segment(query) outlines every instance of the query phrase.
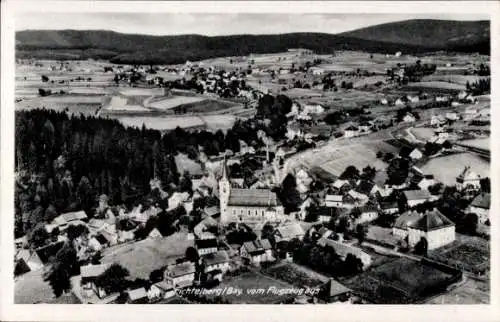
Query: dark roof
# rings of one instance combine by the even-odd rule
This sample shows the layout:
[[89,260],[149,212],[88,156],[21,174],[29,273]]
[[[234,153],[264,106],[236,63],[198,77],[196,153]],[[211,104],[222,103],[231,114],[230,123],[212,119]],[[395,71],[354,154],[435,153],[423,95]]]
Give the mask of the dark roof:
[[215,248],[218,246],[217,241],[216,239],[199,239],[195,241],[196,246],[198,249],[207,248]]
[[63,247],[64,243],[64,241],[61,241],[53,243],[39,248],[35,250],[36,253],[42,262],[44,264],[45,264],[49,261],[52,256],[55,256],[58,251]]
[[408,228],[409,227],[423,231],[429,231],[433,230],[447,227],[454,226],[454,223],[445,216],[437,209],[433,209],[424,213],[419,219],[415,221],[408,224]]
[[414,200],[429,199],[431,196],[428,190],[409,190],[403,192],[407,200]]
[[375,184],[375,183],[365,180],[361,180],[360,182],[354,190],[359,193],[366,195],[369,195]]
[[350,292],[351,290],[342,284],[332,278],[330,278],[326,285],[327,289],[327,296],[332,297]]
[[106,244],[108,241],[106,237],[104,235],[100,234],[96,236],[95,235],[95,239],[102,245]]
[[230,206],[254,206],[258,207],[277,206],[281,204],[275,193],[268,189],[231,189],[228,204]]
[[247,251],[247,252],[251,254],[259,252],[259,253],[272,248],[270,243],[268,239],[264,239],[260,240],[257,240],[245,242],[243,245]]
[[399,155],[402,157],[408,157],[411,153],[413,151],[413,147],[403,146],[400,151]]
[[383,209],[387,209],[398,208],[398,205],[396,201],[392,202],[388,201],[383,201],[385,202],[380,202],[380,208]]
[[489,209],[490,207],[490,194],[488,193],[481,193],[480,195],[476,196],[470,205],[474,207],[486,209]]
[[357,127],[353,126],[350,126],[343,131],[358,131],[359,129]]
[[222,263],[227,262],[229,261],[229,257],[226,251],[222,250],[208,255],[203,256],[203,259],[206,265],[214,265]]

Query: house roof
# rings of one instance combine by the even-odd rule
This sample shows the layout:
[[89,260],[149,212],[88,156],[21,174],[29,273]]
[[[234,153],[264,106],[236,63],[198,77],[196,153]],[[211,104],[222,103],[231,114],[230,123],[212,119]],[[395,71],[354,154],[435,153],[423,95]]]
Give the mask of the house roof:
[[471,170],[469,166],[466,166],[462,172],[461,172],[457,178],[458,179],[460,179],[464,181],[471,180],[475,180],[480,179],[480,175],[479,175]]
[[47,245],[39,248],[35,250],[36,253],[43,264],[45,264],[49,261],[52,256],[55,256],[58,251],[63,247],[64,243],[64,241],[60,241]]
[[377,206],[373,204],[366,204],[360,208],[361,212],[361,213],[372,212],[377,212],[378,210]]
[[406,230],[410,224],[420,219],[421,214],[415,211],[407,211],[400,216],[395,220],[394,227],[397,228],[401,229]]
[[130,290],[127,292],[130,299],[131,301],[141,299],[147,297],[147,293],[144,287],[133,290]]
[[275,193],[268,189],[231,189],[228,204],[230,206],[253,206],[257,207],[278,206],[282,204],[277,197]]
[[191,262],[185,262],[181,263],[172,265],[167,268],[169,271],[171,276],[173,277],[177,277],[182,276],[193,273],[196,271],[195,266],[195,264]]
[[304,231],[301,226],[297,223],[293,223],[295,224],[289,224],[277,227],[276,230],[282,238],[293,238],[298,236],[302,236],[304,235]]
[[429,199],[431,196],[428,190],[407,190],[409,191],[404,191],[403,193],[408,201],[412,200],[416,200]]
[[330,194],[325,196],[325,202],[342,202],[343,198],[343,195],[339,194],[338,195]]
[[164,281],[159,282],[154,284],[155,286],[164,291],[168,291],[173,289],[174,287],[172,283],[164,280]]
[[212,265],[220,264],[221,263],[228,262],[229,258],[228,253],[224,250],[222,250],[208,255],[204,255],[203,258],[204,261],[207,266]]
[[390,209],[399,208],[397,202],[395,201],[393,202],[387,201],[383,202],[380,202],[380,208],[384,210],[386,209]]
[[92,228],[94,228],[98,230],[103,228],[103,227],[107,225],[107,224],[104,220],[92,218],[88,223],[88,226]]
[[353,126],[351,126],[347,127],[344,131],[358,131],[359,129],[357,127]]
[[80,266],[81,278],[96,277],[100,275],[106,271],[111,265],[111,263],[105,263],[107,264],[90,265]]
[[220,208],[217,206],[214,206],[210,207],[206,207],[204,210],[205,213],[209,216],[214,216],[218,214],[220,214]]
[[429,231],[447,227],[454,226],[454,223],[445,216],[437,209],[433,209],[426,212],[422,215],[415,221],[409,222],[408,227],[419,230],[424,231]]
[[217,248],[218,246],[217,240],[215,239],[199,239],[195,241],[195,244],[198,249],[209,248]]
[[488,193],[481,193],[473,199],[472,203],[469,205],[471,206],[479,208],[488,209],[490,208],[490,194]]
[[359,248],[340,242],[335,241],[331,239],[322,237],[318,241],[318,245],[324,247],[329,246],[333,248],[337,254],[341,257],[345,257],[349,254],[352,254],[361,259],[364,264],[369,257],[371,260],[371,256]]
[[332,297],[350,292],[351,290],[342,284],[332,278],[330,278],[330,279],[327,283],[326,288],[327,286],[327,293],[329,297]]
[[257,240],[245,242],[243,246],[247,251],[247,252],[251,254],[252,253],[259,252],[271,249],[272,248],[270,243],[268,239],[260,239],[262,240]]
[[350,181],[346,180],[337,179],[333,184],[332,186],[335,188],[339,189],[345,185],[347,184],[348,186],[349,182]]
[[98,235],[94,237],[99,243],[99,244],[103,245],[107,243],[108,242],[107,238],[103,235],[102,234],[98,234]]
[[87,219],[87,217],[86,213],[82,210],[82,211],[73,212],[65,213],[55,218],[54,221],[56,224],[61,225],[67,224],[68,222],[76,220],[80,220]]

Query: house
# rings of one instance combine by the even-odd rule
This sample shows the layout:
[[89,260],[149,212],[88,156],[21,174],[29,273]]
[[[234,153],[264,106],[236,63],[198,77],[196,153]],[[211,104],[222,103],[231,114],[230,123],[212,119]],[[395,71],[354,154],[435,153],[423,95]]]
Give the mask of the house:
[[[230,266],[230,260],[228,254],[225,250],[222,250],[217,252],[203,256],[202,260],[205,266],[205,273],[209,274],[210,273],[219,269],[221,273],[220,275],[224,274],[228,270]],[[214,274],[217,276],[218,274]]]
[[145,288],[143,287],[136,289],[127,291],[127,304],[144,304],[148,303],[149,298]]
[[483,224],[490,220],[489,216],[491,197],[490,198],[490,193],[482,193],[480,194],[474,198],[472,202],[466,210],[466,213],[473,213],[477,215],[478,217],[478,221]]
[[163,281],[153,284],[147,292],[148,300],[152,301],[160,299],[167,299],[173,297],[176,293],[175,289],[172,283],[166,281]]
[[90,239],[88,243],[89,247],[95,251],[100,251],[105,248],[108,247],[109,247],[109,243],[107,239],[101,234],[98,234]]
[[428,188],[436,184],[437,182],[434,178],[434,176],[432,175],[426,175],[419,180],[418,179],[417,186],[422,190],[428,190]]
[[352,292],[351,290],[339,282],[330,277],[328,282],[322,287],[322,297],[325,301],[329,303],[340,302],[347,302],[351,299]]
[[59,228],[60,231],[64,231],[68,226],[69,223],[75,221],[82,221],[88,219],[88,218],[86,214],[83,210],[81,211],[65,213],[57,217],[53,220],[52,224]]
[[388,104],[388,100],[386,98],[383,98],[378,102],[382,105],[387,105]]
[[175,288],[182,288],[187,287],[192,285],[194,281],[196,269],[194,263],[190,262],[184,262],[180,263],[167,266],[167,267],[164,273],[164,280],[173,284]]
[[392,228],[392,231],[393,235],[397,236],[403,239],[405,239],[408,235],[408,225],[413,222],[419,219],[420,218],[420,214],[418,212],[414,211],[407,211],[404,213],[396,219],[394,224]]
[[343,195],[341,194],[327,194],[325,197],[325,206],[328,207],[342,207],[343,205]]
[[329,222],[332,218],[336,218],[342,213],[341,209],[333,207],[324,206],[322,207],[318,207],[314,208],[314,210],[317,214],[318,216],[318,220],[325,223]]
[[364,180],[359,180],[356,186],[353,190],[357,195],[357,197],[363,199],[367,199],[372,195],[379,191],[379,187],[372,181]]
[[405,123],[411,123],[416,121],[416,117],[412,114],[411,113],[407,113],[403,118],[402,121]]
[[285,241],[289,241],[296,238],[300,240],[302,240],[304,236],[305,233],[299,223],[289,223],[291,224],[286,224],[278,226],[275,231],[274,234],[276,242]]
[[96,281],[97,277],[104,273],[111,265],[109,262],[105,264],[91,265],[80,266],[81,280],[81,286],[82,292],[86,297],[92,297],[94,293],[100,298],[107,296],[106,292],[103,288],[96,285]]
[[212,238],[214,239],[198,239],[195,241],[195,245],[198,252],[200,256],[217,252],[218,248],[218,244],[216,239]]
[[341,190],[343,187],[348,187],[350,184],[348,180],[345,180],[337,179],[332,185],[333,188]]
[[387,201],[385,202],[380,202],[380,208],[383,214],[388,215],[393,215],[399,213],[399,208],[397,202],[395,201],[393,202]]
[[455,121],[459,119],[458,115],[456,114],[458,113],[453,112],[449,112],[445,114],[445,118],[450,121]]
[[451,243],[455,240],[455,224],[445,216],[438,210],[434,208],[420,215],[418,219],[408,223],[408,244],[410,247],[414,247],[423,240],[426,241],[427,250],[432,250]]
[[430,124],[431,126],[435,127],[439,127],[445,123],[446,122],[443,116],[441,115],[434,115],[431,117]]
[[263,262],[275,261],[272,252],[272,247],[268,239],[262,239],[260,240],[248,241],[243,244],[240,249],[240,256],[246,261],[254,265],[259,265]]
[[360,259],[363,264],[363,269],[368,268],[371,264],[372,260],[370,255],[361,249],[351,245],[333,240],[328,238],[323,238],[323,237],[318,240],[317,244],[322,247],[326,247],[328,246],[333,248],[338,256],[344,261],[348,254],[351,254],[355,256]]
[[323,75],[324,73],[324,69],[317,67],[311,67],[307,70],[314,75]]
[[359,127],[360,131],[365,132],[371,131],[370,130],[372,126],[372,124],[367,121],[362,121],[361,123],[360,121]]
[[379,216],[377,207],[374,205],[366,205],[360,208],[360,214],[359,218],[356,218],[355,223],[356,225],[365,223],[370,222],[371,222],[379,217],[377,216]]
[[430,200],[431,196],[428,190],[408,190],[403,192],[406,202],[409,208],[415,207],[416,205],[424,203]]
[[394,105],[397,106],[402,106],[406,104],[406,102],[403,98],[399,98],[395,100]]
[[350,138],[348,137],[353,137],[359,134],[359,128],[353,125],[348,127],[344,130],[344,137]]
[[457,190],[461,191],[466,190],[479,190],[481,186],[480,182],[481,178],[479,174],[477,174],[470,169],[470,166],[466,166],[456,179],[456,186]]
[[423,153],[418,149],[416,148],[414,149],[413,149],[409,155],[409,157],[413,160],[419,160],[423,157]]
[[155,239],[159,239],[163,238],[163,236],[157,228],[155,228],[149,233],[148,238]]

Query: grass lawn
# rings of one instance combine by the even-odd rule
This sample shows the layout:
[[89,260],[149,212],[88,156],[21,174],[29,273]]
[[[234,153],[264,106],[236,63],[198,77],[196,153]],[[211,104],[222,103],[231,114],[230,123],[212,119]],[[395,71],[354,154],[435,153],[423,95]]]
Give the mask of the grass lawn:
[[431,159],[424,165],[420,168],[426,173],[433,174],[437,180],[442,182],[446,185],[454,185],[456,181],[456,177],[461,173],[466,166],[471,166],[471,170],[483,177],[490,177],[490,162],[487,161],[472,153],[460,153]]
[[180,233],[177,233],[161,239],[147,239],[132,243],[120,245],[108,248],[103,251],[102,263],[118,263],[128,269],[132,278],[141,278],[148,279],[151,272],[156,269],[163,267],[172,262],[177,258],[184,256],[186,249],[195,243],[191,240],[187,240],[186,234]]
[[47,282],[43,281],[43,269],[41,269],[36,271],[27,273],[20,276],[15,280],[14,287],[14,304],[27,304],[44,303],[48,303],[54,299],[54,295],[51,286]]
[[406,304],[413,303],[424,295],[423,293],[426,288],[445,281],[452,276],[430,266],[405,258],[399,258],[376,267],[368,271],[343,281],[343,284],[352,289],[363,297],[375,303],[384,304]]
[[433,298],[426,302],[426,304],[489,304],[490,302],[489,283],[483,281],[467,278],[464,284],[459,285],[459,286],[447,293]]
[[[225,281],[218,286],[218,288],[230,288],[230,287],[242,290],[241,295],[230,294],[232,295],[224,294],[223,298],[228,300],[234,304],[269,304],[278,303],[290,298],[293,295],[284,295],[276,294],[273,292],[268,292],[269,288],[274,286],[277,290],[284,289],[297,288],[289,284],[256,272],[247,272]],[[264,293],[254,294],[250,294],[249,290],[262,289]]]
[[284,263],[264,269],[263,268],[263,273],[265,274],[284,281],[297,286],[301,287],[305,286],[310,287],[316,287],[328,281],[328,278],[311,270],[297,265],[292,263]]

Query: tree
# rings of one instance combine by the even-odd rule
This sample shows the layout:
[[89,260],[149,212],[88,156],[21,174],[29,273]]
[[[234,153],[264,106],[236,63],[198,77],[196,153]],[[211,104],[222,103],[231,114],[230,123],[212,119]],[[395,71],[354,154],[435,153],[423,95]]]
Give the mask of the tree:
[[347,274],[353,274],[358,273],[363,271],[363,263],[361,260],[351,253],[348,253],[346,257],[344,263],[345,269]]
[[361,176],[361,177],[366,180],[373,180],[376,174],[376,169],[373,167],[367,166],[362,170],[363,172]]
[[103,288],[107,294],[124,291],[127,285],[125,277],[129,276],[129,271],[118,264],[112,264],[109,268],[96,278],[95,285]]
[[356,167],[351,165],[352,166],[348,166],[340,176],[339,178],[343,180],[357,179],[359,176],[359,171]]
[[293,175],[289,173],[285,178],[282,183],[282,184],[279,196],[282,203],[283,203],[286,213],[297,210],[299,205],[300,205],[301,201],[300,195],[296,188],[296,179]]
[[180,188],[181,192],[187,192],[192,193],[192,183],[189,172],[185,172],[180,182]]
[[49,234],[45,228],[45,225],[42,223],[40,223],[35,226],[29,237],[29,244],[34,248],[38,248],[43,246],[46,245],[50,238]]
[[73,240],[83,235],[88,234],[88,229],[85,225],[81,224],[77,225],[69,225],[67,229],[67,236],[69,240]]
[[466,214],[461,225],[463,227],[463,231],[469,234],[474,235],[477,233],[478,223],[478,217],[477,215],[473,213],[468,213],[470,214]]
[[49,77],[48,77],[45,75],[41,75],[41,78],[42,82],[48,82],[49,81]]
[[381,159],[383,156],[383,152],[379,151],[378,151],[376,155],[377,158]]
[[362,244],[366,237],[368,231],[367,226],[359,224],[358,224],[356,228],[356,236],[359,242],[359,244]]
[[439,195],[441,191],[442,190],[444,185],[442,183],[438,182],[439,183],[435,183],[435,184],[428,187],[429,192],[433,195]]
[[70,277],[75,274],[78,267],[76,250],[67,242],[56,254],[53,259],[50,260],[49,268],[44,275],[44,280],[49,282],[53,290],[55,296],[58,297],[64,292],[68,292],[71,288]]
[[197,263],[199,259],[199,255],[197,250],[196,249],[196,248],[190,246],[190,247],[187,248],[185,254],[185,258],[189,261]]
[[261,236],[262,239],[268,239],[273,246],[274,246],[276,241],[274,236],[274,232],[275,230],[272,224],[266,223],[263,227],[262,229]]
[[396,185],[400,185],[404,183],[406,180],[408,176],[409,172],[409,161],[406,159],[397,158],[392,160],[387,169],[388,180],[390,184]]
[[491,192],[491,187],[490,178],[486,177],[487,178],[481,178],[480,181],[481,191],[483,192],[487,192],[487,193]]
[[415,246],[415,253],[421,255],[426,255],[427,253],[428,248],[428,244],[427,240],[423,237],[422,236],[420,240]]

